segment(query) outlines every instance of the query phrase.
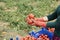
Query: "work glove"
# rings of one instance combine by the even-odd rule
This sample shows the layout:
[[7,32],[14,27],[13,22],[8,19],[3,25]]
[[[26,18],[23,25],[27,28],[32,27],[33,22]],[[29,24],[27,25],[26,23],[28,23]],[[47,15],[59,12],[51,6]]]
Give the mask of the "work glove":
[[29,14],[26,19],[26,21],[29,25],[36,26],[42,26],[46,27],[46,22],[42,22],[45,20],[42,18],[34,18],[36,17],[32,14]]
[[39,27],[40,26],[46,27],[46,22],[37,21],[33,19],[29,19],[29,17],[27,23],[30,25]]
[[39,26],[46,27],[46,22],[36,21],[34,21],[34,23],[32,25],[39,27]]
[[47,22],[48,20],[49,19],[45,16],[46,17],[36,18],[35,19],[36,21]]

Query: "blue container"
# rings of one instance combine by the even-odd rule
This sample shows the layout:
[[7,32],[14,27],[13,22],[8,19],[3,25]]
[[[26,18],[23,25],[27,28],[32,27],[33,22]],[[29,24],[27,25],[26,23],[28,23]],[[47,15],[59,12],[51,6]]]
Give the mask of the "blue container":
[[38,33],[37,33],[33,36],[36,38],[38,38],[40,34]]
[[29,35],[33,36],[34,37],[36,33],[33,31],[31,31],[30,33],[29,31]]
[[47,30],[48,29],[42,28],[37,32],[35,33],[39,33],[41,35],[42,34],[46,34]]
[[54,35],[54,33],[50,32],[49,32],[45,35],[48,35],[49,38],[52,39]]
[[38,38],[41,34],[48,35],[49,38],[52,39],[54,34],[55,33],[49,32],[46,28],[42,28],[37,32],[35,32],[33,31],[28,34],[36,38]]

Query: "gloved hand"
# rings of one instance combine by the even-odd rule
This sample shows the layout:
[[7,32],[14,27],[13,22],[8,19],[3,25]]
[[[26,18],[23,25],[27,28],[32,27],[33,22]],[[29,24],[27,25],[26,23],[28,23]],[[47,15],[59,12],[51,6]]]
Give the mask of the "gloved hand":
[[26,19],[26,21],[29,25],[38,26],[42,26],[46,27],[46,23],[42,21],[44,21],[44,19],[42,18],[35,18],[33,14],[29,14]]
[[37,21],[33,19],[29,19],[27,22],[28,24],[34,26],[38,26],[36,27],[41,26],[46,27],[46,22]]
[[47,22],[48,20],[49,19],[45,16],[46,17],[36,18],[35,19],[36,21]]
[[33,21],[35,22],[31,25],[39,26],[46,27],[46,22],[37,21]]
[[43,22],[44,21],[43,17],[41,18],[35,18],[36,21],[42,21]]

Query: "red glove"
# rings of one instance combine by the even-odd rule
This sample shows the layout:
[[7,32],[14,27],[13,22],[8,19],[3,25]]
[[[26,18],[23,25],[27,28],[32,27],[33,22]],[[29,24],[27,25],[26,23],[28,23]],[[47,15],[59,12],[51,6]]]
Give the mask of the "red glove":
[[41,26],[46,27],[46,22],[36,21],[37,20],[27,18],[27,23],[30,25],[37,26]]
[[36,21],[40,21],[44,22],[43,16],[42,18],[35,18]]
[[36,21],[47,22],[48,20],[49,19],[45,16],[46,17],[36,18],[35,19]]
[[45,22],[41,22],[45,20],[42,18],[35,18],[33,14],[29,14],[26,19],[27,23],[30,25],[38,26],[42,26],[46,27],[46,23]]
[[46,27],[46,22],[36,21],[35,20],[33,25],[38,26]]

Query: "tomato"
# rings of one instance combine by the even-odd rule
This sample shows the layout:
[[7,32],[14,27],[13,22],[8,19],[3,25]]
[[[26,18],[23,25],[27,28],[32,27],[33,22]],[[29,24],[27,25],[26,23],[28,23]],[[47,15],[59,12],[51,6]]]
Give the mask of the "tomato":
[[42,38],[38,38],[37,40],[42,40]]
[[45,38],[45,40],[49,40],[49,38]]
[[21,40],[25,40],[25,38],[20,38]]
[[39,36],[39,38],[42,38],[42,36]]
[[44,40],[46,39],[41,39]]
[[51,32],[54,32],[55,30],[55,28],[51,28]]
[[49,32],[54,32],[55,30],[55,28],[48,28]]
[[25,37],[27,37],[28,40],[31,36],[29,35]]
[[46,38],[44,34],[43,38]]
[[25,40],[25,38],[20,37],[20,40]]
[[48,36],[49,35],[45,35],[46,39]]
[[32,40],[38,40],[36,38],[32,37]]
[[27,36],[26,38],[25,36],[25,40],[28,40]]
[[29,37],[29,40],[32,40],[32,37]]

